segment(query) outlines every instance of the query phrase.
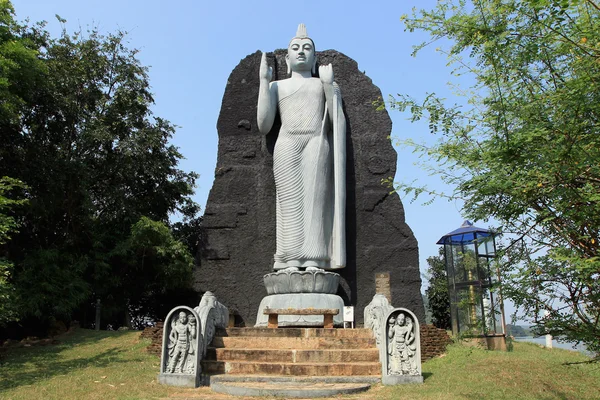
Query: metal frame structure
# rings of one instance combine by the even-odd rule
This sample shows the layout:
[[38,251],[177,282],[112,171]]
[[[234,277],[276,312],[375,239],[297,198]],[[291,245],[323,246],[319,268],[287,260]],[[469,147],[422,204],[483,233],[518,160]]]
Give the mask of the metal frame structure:
[[460,228],[443,236],[436,244],[444,245],[445,262],[451,308],[452,333],[457,335],[476,337],[505,336],[506,329],[503,302],[500,288],[497,284],[500,280],[499,272],[492,267],[492,261],[496,255],[495,234],[486,229],[476,227],[470,222],[466,220]]

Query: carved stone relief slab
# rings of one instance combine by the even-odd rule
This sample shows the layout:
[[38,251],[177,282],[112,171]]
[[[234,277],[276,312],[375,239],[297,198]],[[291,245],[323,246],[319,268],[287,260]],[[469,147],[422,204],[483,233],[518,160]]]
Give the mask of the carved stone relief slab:
[[185,306],[177,306],[170,312],[165,320],[163,331],[163,339],[161,363],[161,369],[159,377],[159,382],[165,384],[176,386],[195,387],[199,386],[201,369],[200,362],[203,350],[203,344],[201,326],[201,320],[197,312],[192,308]]
[[226,328],[229,321],[229,309],[220,303],[212,292],[207,291],[203,296],[198,306],[194,308],[199,317],[201,328],[202,342],[203,344],[200,356],[201,360],[206,354],[207,348],[213,339],[217,328]]
[[390,305],[386,296],[382,294],[376,294],[368,305],[364,308],[364,327],[372,330],[380,353],[380,360],[383,360],[383,357],[385,349],[385,317],[393,307]]
[[386,313],[384,330],[385,334],[384,342],[385,346],[385,350],[382,360],[382,382],[386,385],[390,385],[404,383],[419,383],[423,382],[421,366],[420,332],[419,323],[414,313],[404,308],[395,308]]

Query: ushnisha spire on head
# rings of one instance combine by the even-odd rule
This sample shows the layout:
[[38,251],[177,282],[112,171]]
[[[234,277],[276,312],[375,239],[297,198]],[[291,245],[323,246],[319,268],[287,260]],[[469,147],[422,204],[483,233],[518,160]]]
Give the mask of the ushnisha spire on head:
[[[312,43],[313,52],[315,52],[314,61],[310,72],[314,75],[316,72],[316,47],[313,39],[308,36],[307,33],[305,24],[301,23],[298,26],[296,34],[290,41],[288,45],[288,53],[293,41],[299,39],[303,39],[308,40]],[[291,67],[289,62],[287,62],[287,74],[291,74]]]
[[306,38],[308,37],[305,24],[301,23],[300,23],[297,29],[296,37],[299,38]]
[[312,43],[313,47],[316,52],[316,47],[313,39],[308,36],[305,24],[301,23],[298,26],[296,34],[290,41],[291,42],[287,45],[289,46],[294,39],[309,39]]

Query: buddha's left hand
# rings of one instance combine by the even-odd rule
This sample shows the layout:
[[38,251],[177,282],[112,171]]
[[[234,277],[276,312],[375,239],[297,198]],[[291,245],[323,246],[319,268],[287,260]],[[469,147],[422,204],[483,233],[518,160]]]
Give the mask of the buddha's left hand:
[[319,66],[319,77],[323,84],[333,84],[334,80],[334,76],[333,69],[331,64],[327,64],[329,65],[323,65]]

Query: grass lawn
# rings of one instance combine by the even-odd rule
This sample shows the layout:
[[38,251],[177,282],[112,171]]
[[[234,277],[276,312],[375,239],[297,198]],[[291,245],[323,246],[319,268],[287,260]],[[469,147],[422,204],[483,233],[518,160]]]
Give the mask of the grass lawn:
[[[240,398],[212,393],[209,388],[185,389],[162,386],[155,381],[159,370],[159,358],[144,352],[149,342],[139,339],[140,332],[102,332],[80,329],[60,337],[60,344],[43,347],[14,348],[0,356],[0,399],[28,399],[153,399],[157,398],[234,399]],[[470,348],[458,344],[449,346],[447,355],[423,363],[424,384],[389,387],[377,385],[365,393],[340,398],[357,399],[600,399],[600,364],[581,363],[590,359],[576,352],[558,349],[547,350],[530,343],[514,343],[514,352],[502,353]]]

